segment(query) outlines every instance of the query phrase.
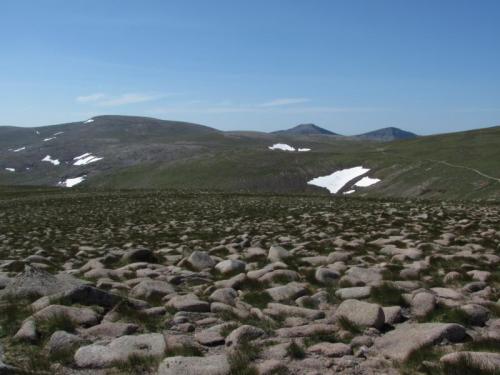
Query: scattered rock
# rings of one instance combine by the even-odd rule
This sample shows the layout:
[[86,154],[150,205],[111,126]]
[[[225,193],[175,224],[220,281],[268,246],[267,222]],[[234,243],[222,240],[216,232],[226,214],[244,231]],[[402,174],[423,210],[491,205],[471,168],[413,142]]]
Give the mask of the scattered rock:
[[384,313],[382,309],[379,305],[351,299],[342,302],[339,306],[336,312],[336,317],[344,317],[354,324],[361,327],[373,327],[379,329],[384,325],[385,319]]
[[451,342],[458,342],[464,339],[466,335],[464,327],[457,324],[443,323],[423,323],[421,324],[401,324],[395,329],[376,339],[374,345],[374,352],[382,355],[392,360],[400,361],[405,361],[412,352],[424,346],[438,343],[445,339]]
[[225,355],[212,355],[214,356],[200,357],[186,357],[180,356],[167,358],[163,360],[158,369],[158,375],[230,375],[230,368],[228,360]]

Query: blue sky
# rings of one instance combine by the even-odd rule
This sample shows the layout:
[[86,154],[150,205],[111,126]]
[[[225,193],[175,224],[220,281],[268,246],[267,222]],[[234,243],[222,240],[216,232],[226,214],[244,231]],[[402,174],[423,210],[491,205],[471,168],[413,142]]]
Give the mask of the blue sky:
[[130,114],[196,122],[222,129],[275,130],[310,121],[336,132],[354,134],[386,126],[396,126],[422,134],[455,131],[500,124],[500,1],[478,0],[376,0],[226,0],[133,1],[127,0],[1,0],[0,12],[0,125],[32,126],[82,120],[100,114]]

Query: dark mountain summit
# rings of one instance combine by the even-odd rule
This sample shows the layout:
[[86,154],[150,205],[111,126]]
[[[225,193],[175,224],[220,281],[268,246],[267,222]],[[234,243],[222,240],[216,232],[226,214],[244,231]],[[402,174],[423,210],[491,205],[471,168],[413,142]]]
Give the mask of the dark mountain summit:
[[309,124],[300,124],[292,128],[273,132],[273,134],[279,134],[302,135],[339,135],[335,133],[311,123]]
[[393,127],[388,127],[361,134],[355,137],[366,140],[383,141],[388,141],[410,139],[418,137],[416,134],[397,128]]

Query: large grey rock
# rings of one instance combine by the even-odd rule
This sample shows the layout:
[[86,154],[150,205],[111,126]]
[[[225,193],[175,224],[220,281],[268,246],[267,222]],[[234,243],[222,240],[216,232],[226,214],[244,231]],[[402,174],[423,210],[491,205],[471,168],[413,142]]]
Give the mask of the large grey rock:
[[30,342],[32,343],[37,341],[38,337],[35,320],[31,319],[27,319],[29,320],[24,321],[20,328],[14,336],[13,338],[16,340],[21,341]]
[[90,326],[94,325],[98,323],[100,317],[94,310],[87,308],[72,307],[68,306],[58,305],[51,305],[31,315],[34,320],[46,320],[58,317],[65,317],[71,320],[76,324],[84,326]]
[[230,366],[227,357],[224,355],[212,355],[214,356],[202,357],[186,357],[180,356],[167,358],[163,360],[158,369],[158,375],[230,375]]
[[401,361],[405,361],[412,352],[424,346],[438,343],[445,339],[452,342],[458,342],[462,340],[466,337],[465,329],[461,325],[450,323],[423,323],[421,324],[401,324],[395,329],[376,339],[373,348],[374,353],[380,354],[392,360]]
[[484,371],[485,374],[495,374],[500,373],[500,353],[482,352],[463,351],[461,352],[456,352],[445,355],[439,359],[442,364],[460,366],[457,370],[461,370],[465,375],[468,369],[463,367],[463,360],[466,359],[468,365],[476,369]]
[[426,316],[432,312],[435,308],[436,304],[436,298],[434,294],[427,292],[418,292],[413,298],[411,302],[411,310],[413,314],[418,318],[422,318]]
[[208,253],[200,251],[195,251],[189,256],[188,261],[192,267],[200,271],[206,269],[210,269],[214,267],[215,266],[215,262],[210,256]]
[[176,296],[172,298],[168,301],[167,306],[172,307],[179,311],[200,312],[206,312],[210,311],[210,305],[208,302],[199,300],[197,296],[193,294],[189,294],[183,295]]
[[231,288],[222,288],[216,290],[210,295],[209,299],[212,301],[223,303],[228,305],[233,306],[235,305],[235,301],[238,296],[238,292],[235,289]]
[[156,260],[154,253],[149,249],[145,248],[138,248],[136,249],[132,249],[128,251],[123,255],[122,260],[128,263],[131,262],[149,262],[154,263]]
[[340,278],[340,274],[337,272],[327,268],[321,267],[316,270],[315,274],[315,278],[318,282],[323,284],[330,285],[334,283]]
[[133,336],[123,336],[113,340],[107,345],[93,344],[79,348],[75,354],[74,358],[77,366],[83,368],[103,368],[112,366],[115,362],[125,362],[131,355],[146,356],[159,358],[163,357],[166,349],[165,341],[162,334],[158,333],[152,333]]
[[489,310],[481,305],[473,304],[467,304],[460,307],[460,309],[466,313],[469,321],[471,325],[482,326],[488,321],[489,317]]
[[63,292],[51,295],[48,297],[42,297],[39,301],[35,301],[32,305],[36,308],[37,302],[41,305],[48,300],[51,301],[64,301],[65,304],[78,304],[90,306],[95,305],[110,308],[124,300],[122,296],[88,285],[78,285]]
[[76,335],[69,333],[65,331],[55,331],[51,336],[49,340],[46,345],[46,348],[49,354],[54,355],[54,354],[66,352],[71,350],[82,343],[83,339]]
[[280,317],[283,316],[292,316],[305,318],[310,320],[314,320],[323,318],[326,314],[322,311],[300,307],[287,305],[278,303],[269,303],[266,308],[263,312],[268,315]]
[[168,294],[174,293],[175,291],[172,285],[164,281],[156,280],[143,280],[133,288],[130,292],[130,296],[136,298],[143,299],[160,298]]
[[288,338],[306,337],[320,334],[330,334],[335,333],[336,329],[334,325],[330,324],[320,323],[312,323],[301,326],[281,328],[276,330],[277,337]]
[[266,333],[262,329],[249,325],[244,325],[237,328],[230,333],[226,338],[226,347],[231,347],[233,348],[239,346],[241,343],[250,341],[260,337]]
[[343,317],[347,319],[351,322],[361,327],[373,327],[380,329],[384,325],[385,319],[384,313],[382,309],[379,305],[351,299],[342,302],[339,306],[336,312],[336,317]]
[[114,338],[126,335],[130,335],[138,331],[140,327],[136,324],[126,323],[102,322],[102,323],[81,331],[82,336],[89,338]]
[[341,280],[349,283],[355,286],[361,286],[365,285],[374,286],[379,285],[383,279],[382,272],[380,269],[370,268],[364,268],[353,266],[347,270],[345,276]]
[[224,344],[225,340],[224,336],[221,334],[221,330],[227,325],[225,324],[221,324],[219,325],[213,326],[198,332],[194,336],[195,340],[202,345],[207,346],[216,346]]
[[328,357],[340,357],[352,354],[351,348],[348,345],[341,343],[322,342],[311,346],[306,350],[310,353],[319,354]]
[[227,259],[216,264],[215,269],[217,269],[220,273],[225,274],[236,273],[240,273],[245,271],[246,263],[242,261],[238,260]]
[[351,287],[338,289],[335,293],[335,295],[339,298],[344,300],[349,299],[359,299],[368,298],[370,295],[371,291],[371,287],[369,286],[364,286],[360,287]]
[[282,247],[280,246],[275,245],[271,246],[269,250],[268,257],[269,261],[273,262],[277,262],[282,261],[289,257],[290,257],[290,255],[288,251]]
[[83,283],[83,281],[79,280],[68,274],[61,273],[61,274],[54,275],[40,268],[30,265],[26,265],[23,273],[10,280],[10,282],[4,289],[0,291],[0,296],[8,295],[19,298],[26,298],[39,297],[51,295],[69,290]]
[[285,285],[270,288],[266,290],[271,297],[274,301],[280,301],[293,300],[304,295],[308,293],[307,287],[304,283],[292,282]]
[[402,309],[400,306],[391,306],[389,307],[382,307],[384,314],[385,320],[385,324],[393,325],[397,323],[399,323],[403,320]]

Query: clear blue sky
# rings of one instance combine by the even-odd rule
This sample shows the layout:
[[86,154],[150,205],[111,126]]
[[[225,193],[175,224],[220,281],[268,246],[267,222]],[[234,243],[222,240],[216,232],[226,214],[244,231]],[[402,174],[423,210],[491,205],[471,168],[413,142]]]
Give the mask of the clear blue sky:
[[310,121],[342,134],[353,134],[387,126],[395,126],[424,134],[500,125],[500,0],[470,0],[344,0],[169,0],[1,0],[0,8],[0,124],[30,126],[82,120],[100,114],[132,114],[196,122],[224,129],[275,130]]

